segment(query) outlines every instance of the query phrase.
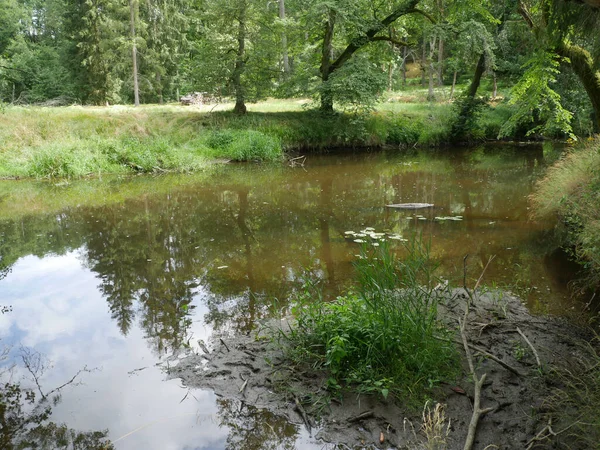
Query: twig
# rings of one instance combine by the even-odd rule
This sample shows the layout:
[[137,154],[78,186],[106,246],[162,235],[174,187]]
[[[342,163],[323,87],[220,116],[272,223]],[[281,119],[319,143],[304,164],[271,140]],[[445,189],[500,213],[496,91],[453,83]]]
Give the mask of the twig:
[[542,365],[538,354],[536,350],[532,344],[523,332],[517,326],[517,331],[525,341],[531,349],[534,354],[538,366],[540,369]]
[[310,435],[312,428],[310,422],[306,413],[302,405],[297,397],[298,396],[294,396],[294,399],[297,411],[299,412],[306,426],[309,433]]
[[242,386],[239,391],[242,395],[243,396],[245,396],[245,390],[247,386],[249,378],[245,379],[241,376],[241,374],[240,373],[240,377],[244,382]]
[[49,396],[55,392],[57,392],[61,390],[61,389],[74,382],[77,377],[82,373],[84,372],[91,373],[93,370],[88,369],[85,365],[84,368],[79,370],[70,380],[58,387],[53,389],[46,394],[46,396]]
[[371,417],[374,415],[374,412],[370,410],[362,413],[356,416],[348,418],[347,421],[351,423],[357,422]]
[[225,342],[222,338],[219,338],[220,341],[222,345],[226,348],[229,353],[230,351],[230,350],[226,343]]

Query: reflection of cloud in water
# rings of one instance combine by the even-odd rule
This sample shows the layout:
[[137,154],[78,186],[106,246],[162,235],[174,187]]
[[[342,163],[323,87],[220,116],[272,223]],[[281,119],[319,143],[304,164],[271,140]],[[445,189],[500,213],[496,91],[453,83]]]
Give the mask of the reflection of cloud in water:
[[[116,443],[117,448],[175,449],[188,448],[207,449],[222,448],[229,430],[219,427],[215,419],[218,410],[213,393],[198,391],[179,404],[186,392],[177,381],[164,381],[165,375],[156,365],[156,359],[149,348],[143,332],[135,326],[125,339],[111,319],[106,303],[96,288],[98,281],[94,274],[83,268],[75,253],[47,258],[28,257],[20,259],[2,284],[2,291],[14,304],[13,312],[1,316],[1,331],[7,342],[20,342],[43,353],[52,361],[54,368],[41,380],[49,388],[62,384],[85,365],[102,369],[90,374],[81,374],[82,386],[70,386],[63,391],[63,402],[54,409],[53,421],[67,423],[70,427],[82,430],[108,428],[110,437],[114,440],[133,432]],[[195,339],[207,339],[210,332],[200,321],[191,325]],[[198,305],[198,318],[204,314],[202,305]],[[127,373],[145,366],[145,370]]]

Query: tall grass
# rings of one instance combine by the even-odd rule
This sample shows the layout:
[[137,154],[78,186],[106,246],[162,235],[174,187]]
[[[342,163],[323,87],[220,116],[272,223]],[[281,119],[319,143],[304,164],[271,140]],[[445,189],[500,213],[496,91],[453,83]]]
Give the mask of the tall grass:
[[286,336],[289,343],[287,349],[289,358],[297,364],[307,364],[314,368],[326,370],[328,374],[327,387],[334,391],[346,388],[368,393],[379,393],[385,397],[392,394],[415,408],[421,406],[433,387],[457,374],[459,359],[454,345],[439,337],[449,334],[437,320],[438,295],[433,287],[435,278],[433,273],[436,267],[429,255],[429,247],[417,240],[408,245],[408,256],[400,260],[385,242],[370,250],[365,249],[355,265],[358,283],[356,290],[331,302],[324,301],[319,295],[315,296],[307,292],[300,302],[296,324]]
[[[250,106],[248,115],[238,116],[219,107],[212,111],[208,106],[198,109],[173,105],[164,106],[124,107],[63,107],[57,108],[25,107],[7,107],[0,115],[0,177],[72,178],[101,173],[192,171],[206,166],[211,160],[272,161],[281,159],[285,151],[305,151],[344,147],[417,146],[447,145],[452,117],[451,105],[444,103],[417,103],[395,102],[382,103],[374,113],[362,115],[343,114],[323,115],[316,111],[303,109],[303,100],[277,100]],[[497,107],[490,110],[491,123]],[[485,126],[490,133],[494,131],[494,126]],[[481,137],[494,138],[486,132]]]
[[568,155],[548,170],[546,177],[539,182],[532,198],[535,214],[539,218],[543,218],[549,215],[558,215],[561,220],[563,245],[572,250],[573,254],[584,266],[587,270],[588,277],[585,283],[591,287],[600,287],[600,138],[568,154]]

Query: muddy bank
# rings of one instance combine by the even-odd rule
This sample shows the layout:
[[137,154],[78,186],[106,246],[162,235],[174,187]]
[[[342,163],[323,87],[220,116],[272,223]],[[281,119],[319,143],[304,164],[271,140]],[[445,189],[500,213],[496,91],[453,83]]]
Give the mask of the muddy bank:
[[[169,372],[171,377],[181,379],[186,387],[212,389],[219,396],[240,402],[240,408],[245,405],[268,410],[308,429],[314,437],[323,441],[353,448],[394,448],[405,449],[424,448],[427,438],[423,425],[436,425],[419,413],[405,409],[391,399],[347,393],[341,400],[332,401],[324,388],[326,373],[315,373],[308,368],[293,367],[285,359],[281,346],[284,342],[270,339],[279,329],[286,330],[289,325],[284,320],[270,323],[249,336],[221,336],[211,343],[211,347],[181,359]],[[571,443],[567,432],[544,440],[540,434],[554,413],[552,403],[547,400],[558,384],[553,370],[577,367],[586,357],[583,332],[562,319],[532,316],[518,298],[503,292],[477,294],[470,310],[466,333],[475,355],[475,368],[478,376],[487,375],[482,391],[481,406],[492,410],[481,418],[473,449],[495,448],[506,449],[545,448],[562,440]],[[473,410],[474,386],[464,357],[464,375],[454,383],[441,385],[436,391],[434,400],[444,405],[445,420],[439,419],[437,425],[447,446],[435,448],[462,449]],[[440,316],[450,329],[458,330],[458,320],[462,318],[468,297],[464,290],[454,290],[442,298]],[[568,424],[554,417],[553,431],[562,430]],[[454,338],[463,355],[459,331]]]

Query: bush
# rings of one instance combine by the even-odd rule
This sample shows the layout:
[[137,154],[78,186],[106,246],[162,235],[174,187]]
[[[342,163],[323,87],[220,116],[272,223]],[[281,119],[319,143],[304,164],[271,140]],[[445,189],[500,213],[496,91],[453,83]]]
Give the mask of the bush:
[[297,363],[305,363],[328,372],[327,387],[334,392],[346,387],[362,392],[378,393],[386,397],[391,393],[414,407],[420,406],[432,389],[442,380],[450,379],[458,373],[459,359],[453,344],[438,337],[449,335],[437,320],[437,295],[433,288],[435,266],[429,257],[429,248],[415,241],[407,246],[409,253],[407,259],[399,260],[384,241],[371,251],[365,248],[356,264],[358,289],[329,303],[324,301],[319,295],[315,297],[305,293],[298,310],[296,324],[286,336],[289,341],[288,356]]

